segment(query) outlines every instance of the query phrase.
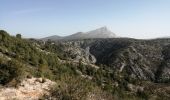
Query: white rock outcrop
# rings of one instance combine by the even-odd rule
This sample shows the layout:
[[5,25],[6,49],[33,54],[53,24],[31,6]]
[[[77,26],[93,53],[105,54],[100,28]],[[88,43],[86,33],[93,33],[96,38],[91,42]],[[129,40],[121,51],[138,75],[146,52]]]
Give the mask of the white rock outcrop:
[[0,100],[38,100],[41,96],[46,95],[48,95],[50,90],[56,83],[52,81],[47,79],[37,78],[29,78],[31,79],[26,79],[22,81],[20,85],[16,88],[12,87],[4,87],[0,89]]

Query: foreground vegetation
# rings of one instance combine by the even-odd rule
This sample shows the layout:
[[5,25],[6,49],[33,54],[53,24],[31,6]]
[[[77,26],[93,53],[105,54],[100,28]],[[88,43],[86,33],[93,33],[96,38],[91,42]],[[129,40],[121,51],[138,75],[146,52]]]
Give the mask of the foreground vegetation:
[[[109,100],[118,99],[123,99],[128,100],[135,99],[133,100],[139,99],[139,100],[155,98],[159,100],[170,98],[167,91],[160,93],[151,89],[154,87],[156,89],[163,88],[159,84],[155,85],[154,83],[132,79],[126,75],[122,76],[122,74],[117,73],[111,68],[105,65],[99,65],[98,69],[89,65],[85,65],[80,61],[77,63],[72,63],[66,59],[68,55],[64,54],[60,48],[56,46],[50,41],[49,41],[44,44],[38,41],[22,39],[22,37],[19,33],[15,36],[11,36],[5,31],[1,30],[0,33],[0,84],[4,86],[13,86],[17,87],[17,86],[23,78],[34,76],[35,77],[40,77],[47,78],[56,82],[57,84],[51,91],[51,95],[42,97],[42,99],[47,99],[51,97],[56,98],[60,100],[79,100],[94,99],[98,100],[103,99]],[[129,84],[134,84],[131,86],[138,87],[142,88],[134,88],[137,90],[132,90],[129,86]],[[65,62],[61,62],[62,59]],[[167,87],[163,85],[163,87]]]

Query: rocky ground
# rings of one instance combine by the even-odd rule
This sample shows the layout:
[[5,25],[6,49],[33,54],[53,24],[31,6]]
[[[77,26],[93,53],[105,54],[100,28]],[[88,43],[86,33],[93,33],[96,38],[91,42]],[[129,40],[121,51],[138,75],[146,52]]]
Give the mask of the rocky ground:
[[46,95],[50,94],[49,93],[50,88],[56,84],[56,83],[51,81],[47,79],[37,78],[31,78],[23,80],[17,88],[11,87],[4,87],[0,89],[0,100],[14,100],[12,99],[21,100],[38,100],[41,96]]
[[68,58],[75,61],[81,61],[90,64],[100,65],[104,65],[108,66],[113,69],[114,69],[114,72],[122,73],[126,73],[130,78],[146,80],[154,82],[166,83],[169,82],[170,78],[169,70],[170,52],[169,53],[170,47],[170,39],[165,39],[145,40],[139,40],[124,38],[116,38],[114,39],[108,39],[78,40],[61,42],[55,43],[57,44],[53,46],[55,46],[62,49],[63,54]]

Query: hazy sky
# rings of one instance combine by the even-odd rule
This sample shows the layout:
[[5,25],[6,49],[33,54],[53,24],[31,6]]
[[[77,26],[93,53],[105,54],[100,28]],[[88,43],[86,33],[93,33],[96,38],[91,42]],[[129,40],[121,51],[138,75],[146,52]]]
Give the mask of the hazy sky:
[[0,0],[0,28],[5,30],[12,34],[21,33],[25,37],[30,37],[39,38],[51,35],[59,35],[63,36],[71,34],[80,31],[84,32],[98,28],[103,26],[107,26],[108,28],[119,36],[131,37],[140,38],[148,38],[170,36],[170,0]]

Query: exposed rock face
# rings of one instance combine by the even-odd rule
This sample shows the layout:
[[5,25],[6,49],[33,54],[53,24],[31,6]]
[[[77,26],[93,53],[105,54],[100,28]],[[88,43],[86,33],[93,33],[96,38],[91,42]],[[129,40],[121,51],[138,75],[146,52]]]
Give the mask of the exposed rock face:
[[159,82],[169,82],[170,80],[170,50],[170,39],[145,40],[126,39],[120,38],[117,38],[113,39],[98,39],[78,40],[61,42],[58,44],[62,45],[64,53],[66,53],[68,57],[69,58],[73,60],[77,60],[77,61],[81,59],[83,62],[90,63],[94,63],[98,65],[102,64],[111,67],[115,72],[116,73],[122,73],[123,75],[127,75],[131,78],[137,79],[148,80]]
[[8,87],[0,89],[0,100],[14,100],[12,99],[21,100],[39,100],[40,97],[44,95],[48,95],[49,93],[49,91],[53,85],[57,84],[56,83],[51,81],[47,79],[43,80],[45,79],[39,78],[29,78],[31,79],[27,79],[23,80],[21,84],[16,88],[12,87]]
[[108,27],[101,27],[101,28],[91,31],[85,33],[81,32],[79,32],[75,34],[68,36],[67,36],[64,38],[62,39],[67,40],[71,40],[86,39],[101,38],[114,38],[117,36],[115,34],[108,29],[106,28]]
[[69,58],[74,60],[75,61],[80,61],[88,63],[96,63],[96,59],[90,52],[90,47],[88,46],[90,42],[91,44],[91,41],[89,41],[89,43],[85,44],[87,43],[83,41],[79,41],[75,42],[73,41],[70,41],[66,42],[60,42],[62,43],[58,45],[64,45],[61,47],[63,47],[62,49],[68,57]]
[[144,91],[144,87],[140,86],[136,86],[132,84],[128,84],[127,86],[130,91],[136,92],[141,91],[141,92]]

